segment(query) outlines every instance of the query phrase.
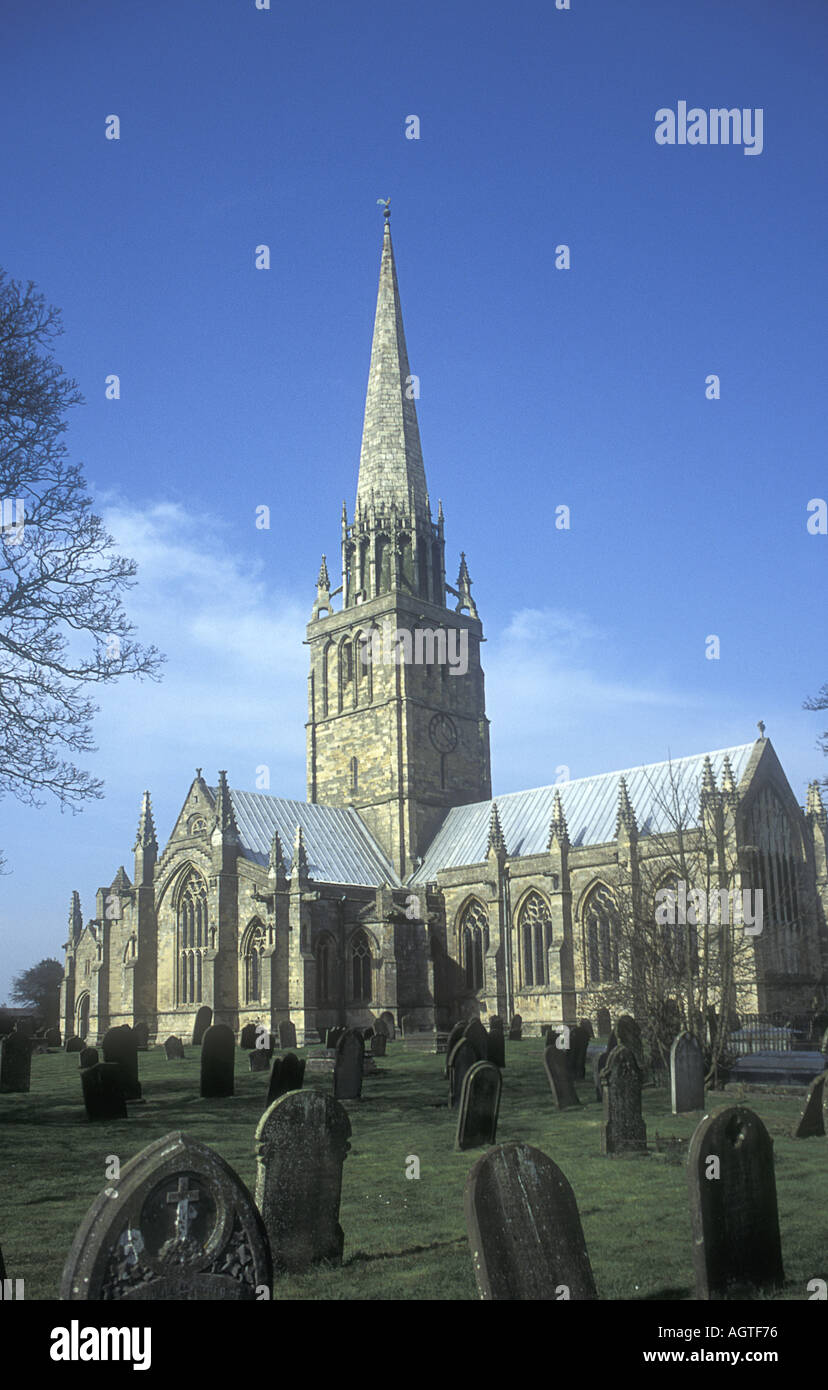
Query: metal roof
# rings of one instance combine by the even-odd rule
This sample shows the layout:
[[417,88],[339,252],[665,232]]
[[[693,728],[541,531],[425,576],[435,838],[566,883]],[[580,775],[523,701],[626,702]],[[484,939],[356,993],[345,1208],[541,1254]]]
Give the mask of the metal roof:
[[[262,793],[240,791],[230,788],[230,794],[244,857],[263,865],[267,864],[274,829],[278,831],[286,863],[289,870],[297,824],[301,825],[308,862],[308,875],[315,881],[377,887],[387,884],[400,887],[400,879],[353,807],[326,806],[281,798]],[[217,796],[217,788],[209,788],[213,796]]]
[[[709,757],[716,780],[720,786],[725,755],[729,757],[737,787],[741,780],[756,744],[750,743],[725,749],[594,776],[495,797],[509,858],[546,852],[555,793],[559,792],[572,846],[607,843],[615,838],[620,778],[624,776],[640,835],[669,832],[679,822],[689,826],[697,823],[699,793],[705,757]],[[410,877],[411,884],[435,881],[440,870],[483,862],[486,856],[492,801],[488,800],[451,809],[430,846],[419,869]]]

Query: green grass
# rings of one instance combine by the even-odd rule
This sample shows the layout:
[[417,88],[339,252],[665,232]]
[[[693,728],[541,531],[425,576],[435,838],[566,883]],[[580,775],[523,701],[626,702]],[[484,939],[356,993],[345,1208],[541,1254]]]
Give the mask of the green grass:
[[[161,1048],[139,1055],[146,1105],[131,1107],[129,1120],[89,1124],[82,1106],[76,1053],[34,1056],[30,1094],[0,1095],[0,1236],[8,1277],[24,1278],[26,1299],[56,1299],[63,1265],[77,1227],[95,1195],[108,1184],[104,1160],[113,1153],[124,1163],[152,1140],[180,1129],[216,1148],[252,1191],[255,1187],[254,1134],[266,1094],[268,1075],[247,1073],[245,1054],[237,1053],[236,1097],[218,1101],[199,1098],[199,1054],[191,1047],[184,1062],[168,1063]],[[346,1103],[354,1132],[344,1169],[341,1220],[345,1235],[344,1266],[278,1279],[273,1296],[286,1299],[476,1299],[476,1291],[466,1239],[462,1199],[466,1175],[482,1151],[454,1152],[455,1118],[447,1108],[443,1056],[408,1054],[397,1041],[364,1083],[362,1100]],[[685,1164],[666,1154],[654,1154],[656,1134],[689,1139],[698,1117],[672,1117],[666,1092],[647,1089],[643,1095],[651,1157],[609,1159],[600,1155],[600,1113],[590,1082],[578,1085],[583,1108],[559,1113],[553,1105],[544,1073],[540,1039],[509,1045],[497,1139],[530,1142],[556,1160],[574,1189],[601,1299],[693,1298],[693,1283]],[[789,1137],[802,1103],[798,1097],[751,1095],[744,1103],[761,1115],[774,1140],[786,1286],[779,1298],[807,1299],[806,1283],[814,1277],[828,1278],[828,1265],[818,1213],[825,1191],[826,1139],[795,1141]],[[420,1158],[420,1180],[405,1179],[407,1156]],[[731,1094],[709,1094],[710,1109],[735,1103]],[[309,1077],[309,1084],[331,1091],[331,1076]]]

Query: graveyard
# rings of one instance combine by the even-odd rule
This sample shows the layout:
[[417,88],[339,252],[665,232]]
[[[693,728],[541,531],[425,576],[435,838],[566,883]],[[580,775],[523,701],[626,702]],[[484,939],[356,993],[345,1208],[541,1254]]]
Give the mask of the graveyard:
[[[162,1046],[139,1052],[141,1097],[129,1101],[126,1118],[88,1121],[82,1099],[77,1054],[60,1050],[35,1054],[32,1059],[30,1091],[0,1095],[0,1157],[4,1172],[1,1243],[8,1276],[24,1279],[27,1300],[57,1299],[66,1258],[78,1228],[96,1196],[118,1183],[106,1174],[112,1155],[124,1165],[146,1146],[177,1130],[210,1147],[233,1169],[252,1195],[256,1192],[256,1132],[267,1104],[269,1072],[249,1070],[247,1053],[236,1046],[232,1095],[200,1095],[201,1050],[185,1039],[184,1057],[168,1060]],[[487,1135],[479,1132],[468,1149],[457,1149],[458,1110],[449,1108],[445,1055],[408,1047],[398,1036],[364,1075],[359,1098],[339,1097],[350,1124],[339,1217],[344,1237],[342,1264],[322,1262],[304,1273],[275,1275],[272,1298],[283,1300],[477,1300],[478,1295],[464,1216],[464,1193],[469,1172],[489,1147]],[[495,1143],[531,1145],[557,1164],[573,1190],[599,1300],[691,1300],[695,1298],[687,1166],[688,1146],[705,1112],[673,1115],[669,1088],[643,1087],[646,1152],[602,1153],[601,1114],[590,1067],[566,1109],[555,1105],[540,1038],[506,1041]],[[826,1137],[791,1138],[806,1095],[803,1087],[796,1093],[707,1091],[704,1110],[712,1117],[728,1106],[741,1105],[760,1117],[772,1140],[785,1284],[767,1300],[806,1300],[808,1281],[826,1277],[824,1234],[813,1215],[824,1185]],[[334,1079],[330,1071],[307,1071],[303,1089],[334,1099]],[[297,1153],[296,1162],[312,1162],[312,1156]]]

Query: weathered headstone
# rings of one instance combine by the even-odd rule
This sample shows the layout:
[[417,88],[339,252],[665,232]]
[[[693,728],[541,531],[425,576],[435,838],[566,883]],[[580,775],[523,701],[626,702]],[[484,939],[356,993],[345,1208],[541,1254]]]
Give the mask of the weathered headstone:
[[44,1039],[48,1048],[60,1048],[61,1044],[61,1034],[58,1028],[53,1027],[46,1030],[44,1035]]
[[642,1034],[639,1026],[631,1015],[623,1015],[618,1018],[616,1025],[617,1044],[626,1047],[633,1051],[639,1067],[643,1072],[644,1064],[644,1052]]
[[205,1033],[212,1023],[212,1010],[209,1006],[203,1005],[197,1012],[194,1023],[192,1041],[194,1046],[200,1045],[203,1039]]
[[463,1037],[467,1024],[467,1020],[462,1020],[452,1026],[448,1036],[446,1050],[446,1054],[445,1075],[448,1076],[448,1067],[451,1054],[459,1042]]
[[30,1091],[32,1044],[31,1038],[16,1029],[4,1037],[0,1043],[0,1092],[26,1092]]
[[87,1116],[90,1121],[119,1119],[127,1118],[128,1115],[121,1068],[117,1063],[98,1063],[80,1071],[83,1098]]
[[601,1129],[601,1152],[611,1156],[631,1152],[647,1153],[646,1129],[641,1106],[642,1073],[633,1050],[620,1044],[609,1055],[603,1074],[603,1119]]
[[587,1030],[583,1023],[571,1027],[569,1037],[569,1047],[566,1052],[571,1074],[574,1080],[583,1080],[585,1076],[585,1068],[587,1051],[591,1034]]
[[612,1029],[610,1009],[602,1007],[597,1010],[597,1032],[599,1037],[603,1038],[607,1038]]
[[760,1117],[745,1107],[736,1106],[720,1110],[702,1120],[691,1138],[688,1160],[688,1172],[696,1295],[698,1299],[743,1298],[752,1292],[780,1287],[784,1280],[778,1217],[772,1141]]
[[257,1038],[257,1031],[255,1023],[248,1022],[241,1030],[239,1042],[239,1049],[249,1051],[256,1048]]
[[358,1099],[361,1095],[363,1075],[364,1041],[358,1031],[347,1029],[337,1044],[334,1074],[334,1097],[338,1100]]
[[176,1036],[170,1036],[165,1040],[164,1045],[167,1060],[177,1060],[184,1059],[185,1055],[183,1044],[180,1038]]
[[580,1105],[567,1057],[567,1050],[560,1049],[553,1044],[544,1049],[544,1064],[547,1076],[558,1109],[570,1108]]
[[254,1047],[248,1054],[249,1060],[249,1068],[250,1072],[258,1072],[269,1071],[270,1067],[270,1060],[269,1053],[264,1049],[258,1049]]
[[380,1034],[386,1037],[386,1039],[390,1038],[389,1026],[384,1017],[380,1016],[374,1023],[374,1029],[375,1035]]
[[64,1268],[59,1297],[64,1300],[141,1300],[146,1301],[255,1300],[271,1289],[272,1273],[267,1234],[249,1191],[218,1153],[183,1133],[177,1131],[152,1143],[121,1168],[115,1197],[109,1187],[97,1197],[78,1230]]
[[133,1035],[137,1049],[143,1051],[148,1050],[149,1030],[148,1025],[144,1022],[140,1021],[133,1026]]
[[329,1049],[336,1049],[340,1039],[348,1030],[344,1026],[340,1026],[327,1030],[326,1047]]
[[386,1057],[387,1035],[383,1032],[375,1032],[371,1040],[371,1055],[375,1057]]
[[460,1150],[464,1150],[495,1142],[502,1083],[499,1067],[495,1064],[487,1061],[475,1063],[465,1074],[461,1093],[455,1146]]
[[505,1054],[505,1038],[502,1019],[494,1014],[490,1019],[487,1037],[487,1059],[500,1068],[505,1068],[506,1061]]
[[704,1087],[704,1060],[702,1050],[696,1038],[691,1033],[683,1032],[674,1039],[670,1053],[671,1101],[673,1114],[680,1114],[695,1110],[703,1110],[705,1102]]
[[291,1020],[284,1020],[279,1023],[279,1046],[283,1049],[295,1049],[297,1045],[296,1026]]
[[390,1011],[385,1011],[379,1016],[385,1022],[388,1033],[389,1041],[394,1041],[396,1036],[395,1022],[393,1015]]
[[289,1053],[282,1057],[274,1058],[272,1067],[266,1104],[266,1108],[273,1104],[275,1100],[288,1092],[302,1089],[306,1064],[306,1059],[300,1060],[295,1054]]
[[825,1120],[828,1109],[828,1090],[825,1085],[828,1075],[828,1070],[813,1079],[809,1087],[805,1103],[793,1132],[793,1138],[802,1138],[822,1136],[826,1134]]
[[232,1096],[234,1092],[235,1037],[233,1031],[227,1024],[210,1025],[203,1036],[201,1051],[201,1074],[200,1093],[203,1098],[222,1098]]
[[448,1058],[449,1108],[455,1108],[459,1104],[464,1078],[469,1069],[480,1059],[474,1046],[463,1036],[453,1049]]
[[605,1050],[595,1057],[593,1065],[593,1075],[595,1087],[596,1099],[599,1103],[602,1103],[603,1097],[602,1073],[606,1065],[609,1054],[609,1050]]
[[103,1038],[102,1047],[104,1062],[117,1064],[120,1068],[122,1084],[127,1101],[141,1100],[142,1089],[139,1081],[137,1047],[133,1029],[128,1025],[121,1025],[109,1029]]
[[277,1099],[265,1112],[256,1130],[257,1177],[256,1198],[268,1234],[275,1270],[299,1273],[322,1261],[341,1264],[344,1241],[339,1215],[343,1164],[350,1146],[351,1125],[347,1112],[339,1102],[317,1090],[294,1091]]
[[480,1299],[520,1301],[593,1300],[597,1295],[574,1193],[563,1173],[545,1153],[526,1144],[510,1143],[492,1148],[475,1163],[468,1176],[464,1197],[467,1231]]
[[68,1039],[63,1050],[68,1053],[75,1052],[80,1052],[84,1046],[84,1040],[77,1036],[73,1036]]
[[97,1065],[99,1061],[99,1055],[97,1049],[93,1047],[84,1047],[79,1055],[79,1065],[82,1069]]
[[463,1036],[468,1043],[474,1048],[477,1054],[477,1060],[483,1061],[488,1060],[488,1035],[486,1030],[479,1018],[474,1018],[466,1024]]
[[522,1041],[522,1026],[523,1020],[521,1014],[515,1014],[511,1020],[509,1030],[509,1041]]

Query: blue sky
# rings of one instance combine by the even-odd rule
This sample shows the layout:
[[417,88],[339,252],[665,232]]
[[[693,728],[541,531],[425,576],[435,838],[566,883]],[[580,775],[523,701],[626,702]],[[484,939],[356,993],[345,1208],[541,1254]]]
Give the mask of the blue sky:
[[[388,196],[429,488],[445,504],[450,580],[465,549],[488,642],[484,649],[496,793],[551,782],[562,764],[577,776],[751,740],[762,717],[797,795],[828,769],[815,744],[826,718],[800,706],[828,677],[825,636],[827,538],[806,532],[808,500],[827,496],[825,85],[828,15],[822,0],[572,1],[569,12],[544,3],[284,4],[260,12],[251,0],[5,1],[0,27],[3,52],[0,263],[12,277],[34,281],[65,318],[59,358],[87,398],[72,414],[67,441],[121,550],[140,564],[128,607],[142,638],[168,653],[162,684],[126,683],[102,691],[91,770],[106,780],[106,797],[78,815],[1,803],[0,838],[11,871],[0,882],[0,1002],[14,974],[61,947],[72,888],[90,917],[95,893],[131,855],[142,790],[149,787],[163,844],[197,765],[248,790],[265,763],[274,793],[304,797],[305,625],[322,550],[336,563],[342,497],[353,507],[382,231],[377,198]],[[655,111],[687,105],[763,109],[764,148],[657,145]],[[271,531],[254,528],[255,506],[271,506]],[[107,374],[120,375],[121,400],[104,399]],[[571,246],[571,270],[555,269],[556,245]],[[271,270],[255,270],[254,248],[270,246]],[[721,400],[705,399],[705,377],[720,375]],[[555,530],[557,505],[571,507],[571,530]],[[121,140],[104,139],[108,115],[120,116]],[[705,659],[707,635],[720,637],[720,660]],[[404,137],[409,115],[420,117],[420,140]]]

